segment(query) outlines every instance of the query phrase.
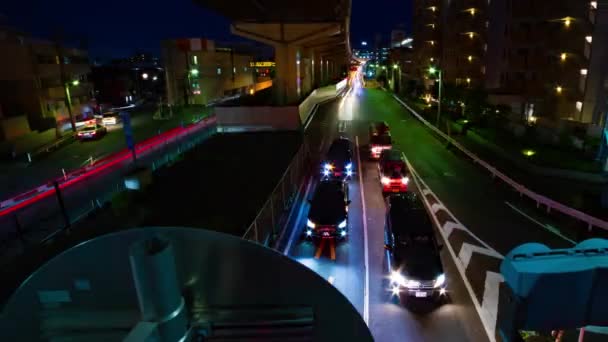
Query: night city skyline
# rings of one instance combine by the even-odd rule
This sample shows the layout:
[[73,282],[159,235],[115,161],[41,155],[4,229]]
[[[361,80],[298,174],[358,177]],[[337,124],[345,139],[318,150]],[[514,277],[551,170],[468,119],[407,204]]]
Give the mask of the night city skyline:
[[[75,43],[83,39],[88,42],[89,56],[103,60],[128,57],[137,52],[148,52],[158,56],[160,50],[160,41],[168,39],[197,37],[210,39],[222,42],[248,41],[230,33],[229,20],[207,9],[202,8],[189,0],[180,0],[169,2],[164,0],[142,1],[122,1],[112,0],[93,4],[75,0],[64,0],[53,4],[41,1],[13,1],[0,4],[0,18],[5,20],[8,25],[37,37],[51,39],[55,31],[60,28],[65,32],[66,40]],[[389,38],[391,30],[404,26],[407,32],[411,32],[411,1],[380,0],[372,2],[364,0],[353,0],[351,24],[351,43],[353,47],[358,47],[361,41],[373,41],[378,32],[386,42]],[[62,18],[62,13],[78,13]]]

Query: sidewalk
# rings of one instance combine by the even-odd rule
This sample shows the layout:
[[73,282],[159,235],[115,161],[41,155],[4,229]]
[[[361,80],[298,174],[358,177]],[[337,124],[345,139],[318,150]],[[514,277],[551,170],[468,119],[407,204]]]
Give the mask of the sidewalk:
[[[564,204],[605,220],[608,219],[608,210],[601,207],[601,194],[608,192],[608,183],[601,184],[532,173],[527,167],[527,161],[522,159],[522,163],[518,165],[506,157],[507,151],[500,152],[500,146],[490,146],[490,142],[476,133],[474,127],[468,131],[466,136],[451,132],[451,137],[457,141],[466,148],[517,182],[524,185],[530,190],[548,197]],[[409,99],[401,98],[415,109],[424,117],[424,113]],[[447,135],[446,127],[439,127]],[[425,118],[432,123],[434,118]]]

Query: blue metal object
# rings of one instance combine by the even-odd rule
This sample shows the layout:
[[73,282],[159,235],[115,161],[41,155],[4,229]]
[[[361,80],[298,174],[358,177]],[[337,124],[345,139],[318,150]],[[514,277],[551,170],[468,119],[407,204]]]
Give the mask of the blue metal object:
[[500,292],[498,321],[499,332],[505,341],[512,341],[518,330],[551,330],[575,328],[591,325],[608,326],[608,239],[591,239],[582,242],[569,249],[552,249],[539,243],[529,243],[517,247],[508,254],[501,264],[500,270],[505,280]]
[[133,150],[135,145],[133,135],[132,127],[129,113],[124,111],[119,113],[123,122],[123,133],[124,131],[127,147],[131,150]]

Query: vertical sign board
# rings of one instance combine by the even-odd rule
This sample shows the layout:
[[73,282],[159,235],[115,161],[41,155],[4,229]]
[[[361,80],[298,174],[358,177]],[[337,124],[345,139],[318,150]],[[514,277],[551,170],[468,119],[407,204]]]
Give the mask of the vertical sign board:
[[135,145],[132,128],[130,118],[130,114],[127,112],[120,112],[120,114],[123,124],[123,131],[125,135],[126,144],[128,148],[132,151],[133,157],[134,161],[136,157],[135,150]]

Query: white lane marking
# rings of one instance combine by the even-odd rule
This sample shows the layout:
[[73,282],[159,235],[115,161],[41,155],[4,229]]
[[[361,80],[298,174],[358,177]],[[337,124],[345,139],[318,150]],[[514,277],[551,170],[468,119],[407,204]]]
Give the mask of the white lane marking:
[[527,214],[510,203],[506,201],[505,200],[505,204],[515,211],[517,212],[534,223],[553,234],[573,244],[574,245],[576,245],[576,241],[573,240],[563,235],[558,229],[547,224],[544,224]]
[[357,164],[359,168],[359,182],[360,194],[362,205],[363,232],[364,250],[364,265],[365,269],[364,286],[364,294],[363,317],[365,322],[369,327],[369,258],[368,243],[367,224],[366,205],[364,191],[364,186],[362,178],[363,170],[363,166],[361,162],[359,150],[359,143],[358,136],[355,137],[356,144],[357,160]]
[[486,271],[486,276],[485,280],[483,297],[481,310],[487,314],[482,317],[482,321],[486,316],[487,321],[483,322],[484,326],[488,326],[491,331],[495,331],[496,327],[497,319],[497,315],[499,300],[499,293],[500,283],[504,281],[504,277],[499,273],[488,271]]
[[497,254],[492,251],[485,248],[474,245],[464,242],[461,247],[458,256],[462,263],[465,269],[468,267],[470,260],[472,256],[473,252],[496,258],[498,259],[502,259],[501,255]]
[[328,278],[328,282],[333,285],[335,280],[336,279],[332,276],[329,276]]
[[432,212],[435,214],[439,211],[442,210],[446,209],[445,208],[441,203],[433,203],[431,207]]
[[463,230],[467,230],[460,224],[452,221],[448,221],[444,223],[443,229],[447,237],[449,237],[453,231],[454,229]]
[[[446,246],[451,256],[474,306],[482,322],[482,324],[490,342],[496,342],[495,329],[497,312],[488,312],[489,308],[485,308],[483,309],[476,296],[471,285],[466,276],[465,268],[462,263],[458,258],[445,233],[442,229],[438,229]],[[426,193],[431,194],[439,202],[438,198],[418,175],[409,162],[407,158],[403,155],[410,168],[414,181],[418,189],[423,189],[420,185],[422,184],[427,191]],[[426,196],[422,196],[422,198],[427,210],[431,211],[431,207]],[[431,215],[434,222],[437,227],[441,227],[439,221],[435,215]],[[498,296],[498,287],[495,291],[491,291],[488,295],[494,295]],[[453,219],[455,216],[451,214],[446,207],[446,211]],[[491,320],[493,316],[494,321]],[[470,235],[474,236],[471,232]],[[484,296],[486,295],[484,290]]]
[[303,197],[299,212],[291,232],[290,237],[288,241],[284,251],[283,254],[287,256],[291,247],[291,246],[299,227],[298,226],[301,220],[302,215],[304,211],[304,207],[306,206],[306,203],[311,186],[313,182],[313,177],[310,178],[310,179]]

